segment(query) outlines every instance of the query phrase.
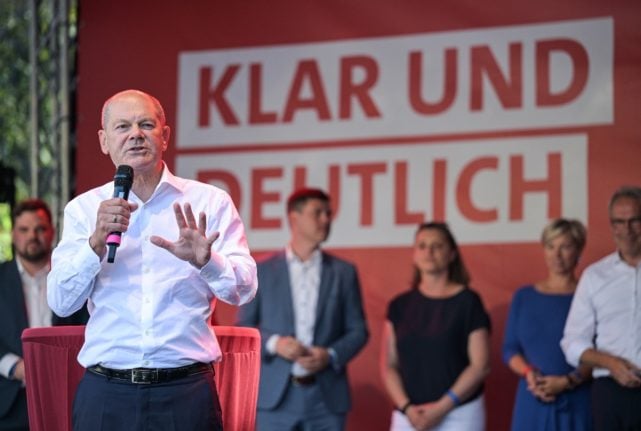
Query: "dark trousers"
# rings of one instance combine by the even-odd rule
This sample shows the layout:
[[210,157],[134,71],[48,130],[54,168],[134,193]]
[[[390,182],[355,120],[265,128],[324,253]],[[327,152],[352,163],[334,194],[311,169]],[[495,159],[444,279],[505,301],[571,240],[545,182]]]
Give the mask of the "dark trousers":
[[325,403],[318,383],[302,386],[294,383],[290,383],[285,395],[276,408],[272,410],[257,409],[257,431],[341,431],[345,429],[346,415],[329,411]]
[[28,431],[29,429],[27,410],[27,400],[25,388],[22,388],[8,412],[0,419],[0,431]]
[[593,415],[595,423],[595,431],[641,431],[641,388],[627,388],[620,385],[613,379],[609,377],[596,378],[592,385],[592,397]]
[[74,400],[72,420],[74,431],[157,431],[181,431],[222,430],[222,414],[215,384],[213,371],[205,372],[164,383],[136,384],[120,380],[112,379],[87,371],[79,384]]

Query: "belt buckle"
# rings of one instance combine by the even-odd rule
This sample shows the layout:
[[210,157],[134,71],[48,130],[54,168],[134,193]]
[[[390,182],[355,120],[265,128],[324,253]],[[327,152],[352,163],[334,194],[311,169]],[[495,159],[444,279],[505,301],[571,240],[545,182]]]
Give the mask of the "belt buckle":
[[131,374],[131,383],[138,384],[150,384],[158,381],[158,369],[132,369]]

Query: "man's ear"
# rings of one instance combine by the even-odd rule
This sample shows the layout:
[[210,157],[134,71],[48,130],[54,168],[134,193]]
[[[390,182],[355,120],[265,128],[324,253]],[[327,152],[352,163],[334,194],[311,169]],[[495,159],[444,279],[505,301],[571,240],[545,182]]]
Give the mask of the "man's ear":
[[296,211],[291,211],[287,213],[287,217],[288,225],[290,228],[293,226],[293,222],[296,215],[295,216]]
[[162,134],[163,140],[163,151],[165,151],[167,149],[169,140],[171,133],[170,127],[166,125],[163,128]]
[[106,132],[102,129],[98,131],[99,142],[100,144],[101,150],[103,154],[108,155],[109,153],[109,149],[106,142],[107,137],[106,136]]

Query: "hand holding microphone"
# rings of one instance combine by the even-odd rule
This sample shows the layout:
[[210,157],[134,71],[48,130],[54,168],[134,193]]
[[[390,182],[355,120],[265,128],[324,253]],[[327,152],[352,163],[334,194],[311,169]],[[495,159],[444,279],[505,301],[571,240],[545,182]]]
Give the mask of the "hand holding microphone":
[[102,259],[108,247],[109,251],[108,262],[113,263],[115,258],[115,253],[117,248],[120,244],[122,232],[126,231],[128,224],[131,211],[137,208],[136,204],[127,202],[129,192],[133,183],[133,169],[129,166],[121,164],[118,168],[114,177],[114,188],[113,199],[103,201],[99,206],[96,223],[96,230],[89,239],[89,244],[97,255]]
[[[129,192],[133,184],[133,167],[126,165],[119,165],[114,178],[114,191],[113,198],[120,198],[126,200],[128,199]],[[108,244],[108,262],[113,263],[115,259],[116,249],[120,246],[121,240],[121,231],[115,231],[108,234],[106,241],[107,246]],[[114,215],[114,223],[118,223],[118,215]]]

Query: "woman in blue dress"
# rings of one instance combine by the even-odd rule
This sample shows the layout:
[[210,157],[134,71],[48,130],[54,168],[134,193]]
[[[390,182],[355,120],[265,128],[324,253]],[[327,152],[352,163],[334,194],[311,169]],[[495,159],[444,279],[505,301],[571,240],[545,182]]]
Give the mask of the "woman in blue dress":
[[560,344],[566,319],[577,283],[575,271],[580,254],[585,244],[586,230],[578,220],[557,219],[548,224],[543,231],[541,240],[548,272],[547,278],[534,284],[520,288],[513,297],[506,327],[503,348],[503,361],[520,377],[514,405],[511,430],[516,431],[583,431],[592,429],[589,382],[591,369],[581,367],[577,369],[566,363]]

